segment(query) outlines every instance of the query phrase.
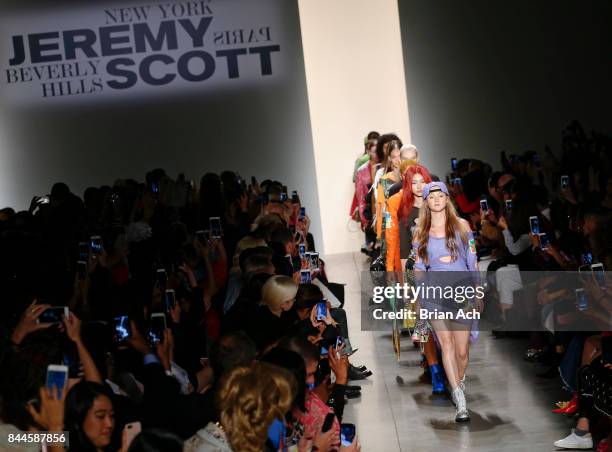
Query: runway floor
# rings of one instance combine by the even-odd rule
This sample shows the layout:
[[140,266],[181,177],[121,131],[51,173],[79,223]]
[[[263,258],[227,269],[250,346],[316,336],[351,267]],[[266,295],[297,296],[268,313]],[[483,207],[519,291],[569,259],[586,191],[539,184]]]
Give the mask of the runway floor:
[[326,267],[330,281],[347,283],[345,291],[351,343],[360,350],[352,357],[353,364],[366,364],[375,374],[367,380],[353,383],[362,385],[362,398],[350,400],[346,407],[343,422],[355,423],[364,452],[426,451],[554,451],[553,442],[566,436],[573,425],[573,419],[549,412],[555,400],[569,400],[570,394],[560,388],[559,379],[539,379],[535,374],[546,369],[540,365],[524,362],[521,355],[526,348],[526,341],[518,339],[494,339],[489,332],[483,331],[476,345],[472,347],[466,381],[466,394],[472,421],[466,424],[455,424],[454,419],[455,408],[445,396],[431,395],[431,386],[419,382],[418,377],[422,372],[419,353],[408,337],[402,339],[401,358],[398,363],[393,352],[390,332],[362,332],[360,326],[360,284],[361,272],[367,269],[366,259],[361,253],[328,255]]

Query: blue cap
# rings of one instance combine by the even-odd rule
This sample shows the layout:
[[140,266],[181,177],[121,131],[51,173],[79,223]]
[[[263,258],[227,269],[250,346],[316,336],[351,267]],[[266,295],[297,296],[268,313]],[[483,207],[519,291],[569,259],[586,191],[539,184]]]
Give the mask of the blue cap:
[[431,192],[440,191],[444,192],[447,196],[449,196],[449,192],[447,187],[446,184],[440,181],[434,181],[436,182],[431,182],[425,185],[423,189],[423,199],[425,200]]

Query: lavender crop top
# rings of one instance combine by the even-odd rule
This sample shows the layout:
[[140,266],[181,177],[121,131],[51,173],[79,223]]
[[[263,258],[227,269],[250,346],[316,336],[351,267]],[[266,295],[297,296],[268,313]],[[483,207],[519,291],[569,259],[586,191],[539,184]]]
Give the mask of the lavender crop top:
[[[457,259],[452,262],[444,262],[440,259],[445,256],[451,256],[451,252],[447,249],[445,237],[438,238],[430,235],[427,248],[428,260],[427,267],[417,255],[414,270],[419,271],[478,271],[477,264],[477,257],[474,239],[471,230],[468,234],[468,239],[467,244],[463,242],[459,233],[457,233],[455,239],[459,246]],[[413,250],[418,254],[418,244],[413,242]]]

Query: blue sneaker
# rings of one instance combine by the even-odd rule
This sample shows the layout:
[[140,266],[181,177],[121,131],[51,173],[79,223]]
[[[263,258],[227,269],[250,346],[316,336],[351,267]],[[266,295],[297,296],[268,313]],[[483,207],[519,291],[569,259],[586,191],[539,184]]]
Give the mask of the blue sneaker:
[[445,394],[445,385],[444,372],[440,365],[437,364],[430,366],[431,377],[432,381],[432,394]]

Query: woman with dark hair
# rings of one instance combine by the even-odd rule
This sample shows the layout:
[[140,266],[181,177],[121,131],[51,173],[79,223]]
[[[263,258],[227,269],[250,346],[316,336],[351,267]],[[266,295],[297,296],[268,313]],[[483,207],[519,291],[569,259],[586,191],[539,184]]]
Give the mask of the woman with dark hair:
[[390,188],[401,180],[400,169],[400,152],[402,145],[401,140],[393,140],[385,144],[385,157],[382,163],[382,168],[383,174],[378,180],[374,182],[374,188],[376,195],[376,201],[375,210],[376,214],[375,221],[376,243],[380,250],[380,254],[384,259],[386,256],[386,251],[385,230],[390,222],[390,216],[387,210],[386,202],[390,195]]
[[101,384],[85,381],[81,381],[71,388],[66,397],[65,410],[65,427],[70,435],[70,450],[81,452],[103,452],[108,450],[111,443],[115,424],[112,395],[108,389]]

